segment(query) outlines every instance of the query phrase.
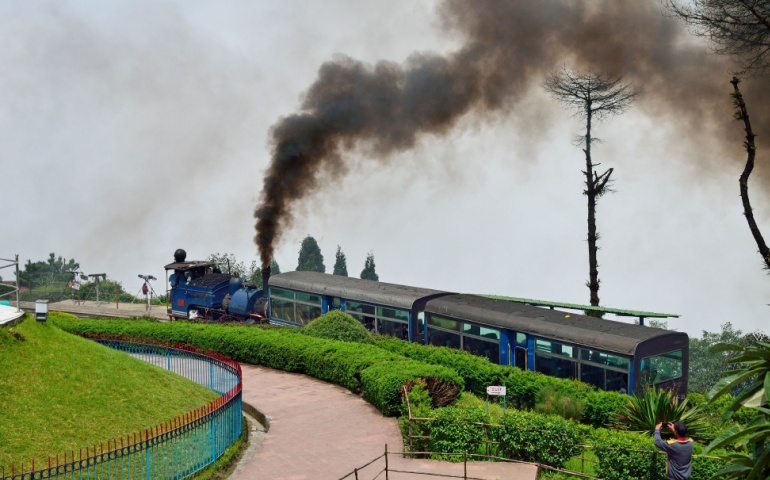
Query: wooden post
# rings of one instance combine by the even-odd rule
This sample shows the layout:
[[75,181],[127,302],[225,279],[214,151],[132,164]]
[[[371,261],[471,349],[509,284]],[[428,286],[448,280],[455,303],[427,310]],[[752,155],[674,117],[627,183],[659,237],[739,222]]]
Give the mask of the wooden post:
[[464,480],[467,479],[467,452],[464,452],[464,456],[463,460],[464,466],[464,477],[463,475]]
[[388,460],[388,451],[387,444],[385,444],[385,479],[388,480],[389,478],[388,473],[389,469]]
[[585,440],[585,434],[582,435],[581,456],[581,473],[585,473],[585,445],[586,445]]

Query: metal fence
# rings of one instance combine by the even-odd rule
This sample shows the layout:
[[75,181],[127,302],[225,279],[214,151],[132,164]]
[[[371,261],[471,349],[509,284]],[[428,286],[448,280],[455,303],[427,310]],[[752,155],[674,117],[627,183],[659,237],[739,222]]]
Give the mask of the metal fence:
[[51,457],[44,468],[31,463],[27,471],[22,463],[18,471],[12,464],[10,474],[3,468],[0,480],[75,479],[180,479],[185,478],[213,463],[241,435],[242,421],[242,377],[240,365],[214,352],[204,352],[194,347],[178,344],[164,344],[143,339],[93,337],[85,336],[105,345],[121,351],[183,376],[220,394],[218,399],[181,416],[124,437],[113,439],[97,444]]
[[[415,478],[423,476],[437,478],[457,478],[467,480],[487,480],[503,478],[512,478],[517,473],[505,467],[516,464],[523,465],[528,465],[535,469],[535,476],[539,479],[541,470],[549,467],[542,465],[498,457],[465,453],[427,452],[408,452],[388,451],[388,445],[385,445],[384,453],[355,469],[337,480],[388,480],[392,478]],[[399,462],[400,459],[416,455],[435,460],[451,460],[444,461],[439,464],[423,465],[414,460],[410,462]],[[486,466],[496,463],[498,468],[490,468],[485,472],[478,468],[482,463]]]

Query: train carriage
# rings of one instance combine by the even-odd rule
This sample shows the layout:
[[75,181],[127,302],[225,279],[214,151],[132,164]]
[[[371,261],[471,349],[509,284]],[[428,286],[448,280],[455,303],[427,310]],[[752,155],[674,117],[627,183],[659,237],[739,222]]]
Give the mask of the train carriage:
[[426,303],[425,314],[427,327],[424,338],[425,343],[460,348],[498,363],[536,371],[555,377],[577,379],[601,389],[639,393],[647,385],[674,389],[682,396],[687,390],[688,352],[689,339],[685,333],[621,322],[474,295],[446,295]]
[[679,395],[685,395],[687,390],[688,352],[689,339],[685,333],[637,325],[491,298],[310,272],[289,272],[271,277],[269,285],[269,315],[271,323],[300,326],[333,309],[346,311],[372,331],[419,343],[460,348],[499,364],[515,366],[557,377],[578,379],[604,390],[638,393],[647,385],[676,389]]
[[356,318],[370,330],[408,340],[413,340],[412,332],[416,332],[426,303],[430,299],[451,293],[436,290],[364,280],[315,272],[295,271],[272,276],[269,281],[270,301],[270,319],[272,323],[302,326],[322,314],[335,309],[342,310]]

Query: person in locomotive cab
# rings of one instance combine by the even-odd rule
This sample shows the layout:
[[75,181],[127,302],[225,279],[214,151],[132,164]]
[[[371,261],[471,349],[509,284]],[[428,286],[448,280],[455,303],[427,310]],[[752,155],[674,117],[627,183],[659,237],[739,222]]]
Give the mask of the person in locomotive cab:
[[[689,480],[691,477],[692,469],[691,462],[693,451],[693,440],[687,437],[687,428],[685,424],[680,422],[671,423],[667,422],[661,422],[656,425],[654,432],[654,443],[656,447],[664,451],[667,457],[666,470],[668,480]],[[662,440],[660,434],[661,426],[671,430],[677,438],[666,441]]]

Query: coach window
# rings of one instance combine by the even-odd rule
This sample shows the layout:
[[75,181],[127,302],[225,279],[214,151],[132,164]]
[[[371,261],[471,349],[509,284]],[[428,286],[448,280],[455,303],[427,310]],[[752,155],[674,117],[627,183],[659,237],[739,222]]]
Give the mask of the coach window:
[[301,292],[296,292],[296,301],[306,303],[317,305],[321,306],[321,296],[319,295],[312,294]]
[[425,312],[419,312],[417,315],[417,338],[413,337],[413,341],[416,341],[420,343],[424,343],[425,319]]
[[678,350],[664,354],[643,358],[641,361],[640,381],[642,385],[652,385],[682,377],[682,351]]
[[404,340],[408,340],[408,327],[409,311],[385,307],[377,307],[376,314],[377,312],[378,333],[395,337]]
[[273,318],[297,324],[304,325],[321,315],[321,297],[318,295],[273,287],[270,287],[271,303],[271,313]]
[[628,393],[628,373],[607,369],[605,375],[606,373],[606,382],[605,389],[609,391],[616,391],[624,393]]
[[628,386],[628,374],[630,363],[628,358],[592,349],[587,349],[583,348],[581,352],[580,379],[585,383],[588,383],[604,390],[627,392]]
[[300,303],[296,303],[296,315],[297,321],[295,322],[302,325],[306,325],[313,320],[318,317],[322,315],[322,311],[321,306],[307,305]]
[[345,302],[345,311],[355,318],[367,328],[370,332],[374,332],[376,327],[375,322],[375,306],[356,302],[348,301]]
[[577,378],[577,348],[556,342],[539,339],[535,340],[535,370],[542,373],[559,378]]
[[294,299],[295,293],[294,291],[273,287],[270,287],[271,309],[271,314],[273,318],[293,323],[297,323],[296,319]]
[[469,336],[463,336],[462,341],[464,350],[475,355],[482,356],[495,363],[500,363],[500,349],[499,342],[494,342]]
[[428,316],[428,343],[432,345],[456,348],[461,348],[461,337],[459,332],[462,328],[461,322],[435,316]]

